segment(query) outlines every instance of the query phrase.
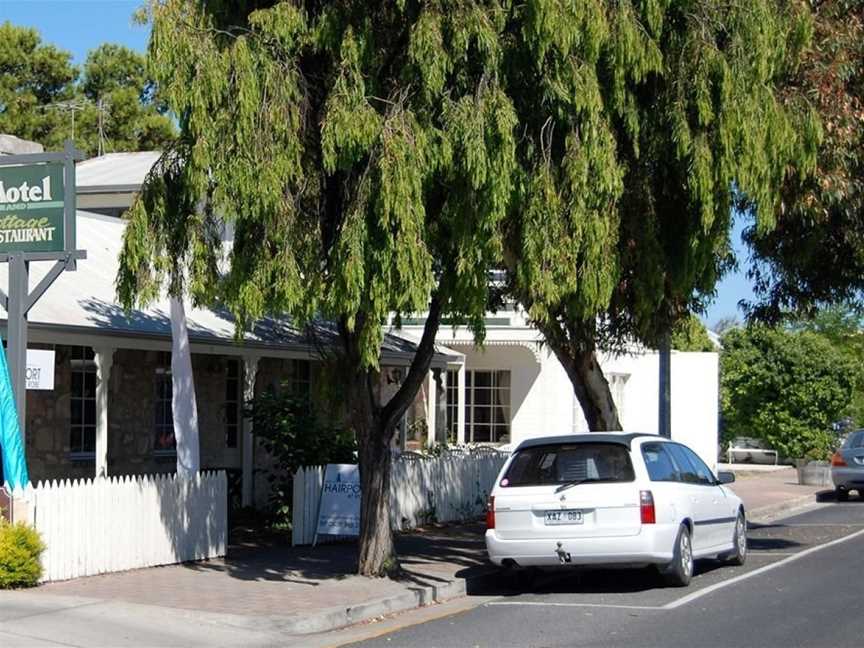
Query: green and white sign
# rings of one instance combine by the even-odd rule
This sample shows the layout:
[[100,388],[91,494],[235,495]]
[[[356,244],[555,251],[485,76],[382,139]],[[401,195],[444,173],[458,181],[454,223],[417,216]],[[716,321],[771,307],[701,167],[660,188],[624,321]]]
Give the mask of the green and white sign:
[[0,167],[0,252],[59,252],[64,250],[64,163],[48,163],[32,165]]

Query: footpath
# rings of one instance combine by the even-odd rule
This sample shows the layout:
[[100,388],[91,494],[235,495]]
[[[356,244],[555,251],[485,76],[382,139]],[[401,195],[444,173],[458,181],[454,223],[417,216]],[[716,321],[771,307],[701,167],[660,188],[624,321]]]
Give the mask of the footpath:
[[[0,646],[54,645],[56,637],[57,625],[69,624],[68,633],[86,639],[70,645],[144,645],[135,637],[147,636],[151,645],[274,645],[287,638],[323,632],[458,597],[480,590],[495,571],[485,560],[482,522],[419,530],[396,537],[403,571],[399,579],[370,579],[354,575],[357,557],[355,544],[327,544],[312,548],[250,542],[233,544],[226,559],[139,570],[48,584],[23,592],[0,592]],[[794,468],[766,472],[736,471],[739,479],[731,486],[744,501],[750,520],[765,521],[787,511],[814,503],[826,487],[798,486]],[[81,620],[92,610],[93,628]]]

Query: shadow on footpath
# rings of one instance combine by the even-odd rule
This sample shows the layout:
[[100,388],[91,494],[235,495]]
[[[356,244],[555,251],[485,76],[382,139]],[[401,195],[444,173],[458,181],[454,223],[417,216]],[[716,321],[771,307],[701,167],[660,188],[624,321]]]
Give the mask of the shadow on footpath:
[[[288,582],[316,587],[327,581],[340,580],[356,575],[358,563],[358,549],[356,541],[350,540],[311,546],[292,547],[286,536],[247,538],[241,543],[233,543],[228,548],[228,554],[224,560],[186,563],[182,567],[199,572],[218,572],[239,580]],[[488,568],[483,537],[485,526],[478,522],[450,527],[431,527],[396,535],[395,541],[401,569],[392,580],[426,586],[449,582],[455,570],[472,574],[481,573]]]

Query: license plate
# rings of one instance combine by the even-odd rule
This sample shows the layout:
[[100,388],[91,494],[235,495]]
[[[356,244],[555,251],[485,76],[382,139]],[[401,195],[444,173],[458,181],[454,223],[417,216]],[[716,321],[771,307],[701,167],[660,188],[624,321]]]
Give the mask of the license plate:
[[582,510],[551,510],[545,512],[545,525],[557,525],[582,524],[584,519]]

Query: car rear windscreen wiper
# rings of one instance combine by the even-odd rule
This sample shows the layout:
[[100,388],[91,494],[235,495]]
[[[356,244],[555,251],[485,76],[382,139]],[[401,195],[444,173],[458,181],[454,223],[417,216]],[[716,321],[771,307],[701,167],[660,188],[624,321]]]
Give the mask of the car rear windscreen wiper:
[[579,479],[564,483],[556,488],[555,493],[558,493],[562,491],[582,484],[589,483],[611,482],[618,481],[616,478],[585,478],[583,479]]

